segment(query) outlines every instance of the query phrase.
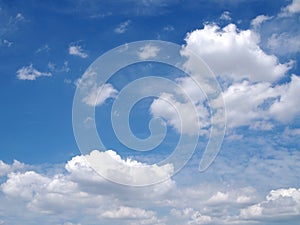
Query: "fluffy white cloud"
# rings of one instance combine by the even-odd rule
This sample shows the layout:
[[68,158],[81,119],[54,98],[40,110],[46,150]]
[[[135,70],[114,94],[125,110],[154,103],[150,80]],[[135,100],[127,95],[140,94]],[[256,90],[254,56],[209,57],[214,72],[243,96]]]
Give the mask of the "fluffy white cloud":
[[69,54],[71,55],[78,56],[82,58],[87,58],[88,56],[88,54],[83,50],[82,46],[81,46],[77,44],[78,45],[71,44],[69,47]]
[[[4,195],[13,199],[18,199],[25,202],[27,211],[47,215],[59,215],[59,222],[61,219],[74,221],[79,215],[87,214],[92,221],[96,219],[99,221],[117,219],[121,220],[123,219],[128,220],[128,224],[162,224],[160,220],[153,211],[135,207],[130,207],[131,203],[135,205],[150,198],[152,200],[158,199],[174,187],[174,182],[171,180],[145,188],[132,188],[112,183],[99,176],[91,167],[84,156],[76,156],[69,161],[65,166],[67,173],[59,173],[52,175],[47,175],[30,170],[23,172],[13,172],[9,173],[6,181],[1,184],[1,190]],[[140,166],[145,164],[129,159],[123,160],[114,151],[108,151],[103,154],[102,161],[96,161],[108,169],[107,170],[113,174],[120,174],[120,176],[129,177],[136,180],[143,179],[151,179],[163,170],[156,167],[151,170],[142,169],[136,174],[122,168],[113,168],[106,159],[111,156],[123,163],[132,166]],[[0,165],[6,170],[13,165],[5,165],[5,166]]]
[[17,78],[20,80],[35,80],[39,77],[40,77],[44,76],[49,77],[53,75],[49,72],[41,72],[34,68],[32,64],[31,65],[22,67],[22,68],[17,71]]
[[88,155],[85,156],[85,158],[97,172],[106,178],[117,183],[126,185],[137,186],[157,183],[157,181],[168,180],[172,174],[174,169],[172,164],[166,164],[162,166],[159,166],[155,164],[150,165],[129,159],[124,160],[115,152],[111,150],[105,152],[93,151]]
[[[284,224],[292,218],[299,218],[300,189],[293,188],[283,189],[275,189],[265,196],[253,187],[238,188],[224,184],[231,181],[226,176],[230,175],[237,186],[243,186],[244,179],[250,184],[272,183],[267,178],[273,180],[274,186],[282,185],[286,186],[291,183],[278,183],[281,177],[288,175],[297,183],[299,178],[298,171],[299,154],[295,153],[291,155],[285,152],[276,152],[268,154],[266,159],[252,157],[251,162],[241,167],[240,160],[245,161],[244,157],[241,152],[237,160],[233,157],[227,161],[221,157],[214,165],[214,169],[199,177],[199,183],[192,186],[176,186],[174,181],[170,180],[163,183],[145,188],[139,188],[127,187],[109,182],[98,175],[91,167],[84,156],[76,156],[66,163],[65,170],[60,173],[51,172],[19,171],[12,172],[2,181],[0,198],[2,203],[8,200],[8,211],[17,207],[22,207],[24,201],[24,208],[14,213],[14,222],[10,221],[8,217],[2,218],[10,224],[17,224],[24,214],[29,218],[40,215],[50,222],[44,224],[72,224],[68,220],[75,224],[92,224],[96,221],[102,224],[116,224],[116,221],[122,221],[122,224],[179,224],[248,224],[249,220],[262,224],[265,220],[280,221]],[[123,168],[113,168],[103,156],[101,163],[113,173],[131,177],[135,176],[138,180],[142,176],[153,176],[146,173],[134,174],[129,171],[119,171]],[[109,151],[103,155],[110,155],[128,165],[141,165],[141,163],[133,160],[122,160],[115,152]],[[219,179],[224,177],[224,182],[212,182],[208,179]],[[171,217],[163,212],[171,211]],[[5,168],[13,165],[6,164]],[[256,182],[249,182],[251,178]],[[0,210],[4,210],[0,203]],[[1,199],[4,194],[5,199]]]
[[131,21],[129,20],[127,20],[123,22],[118,25],[114,30],[115,33],[121,34],[125,32],[126,32],[126,29],[127,31],[129,24],[130,26]]
[[266,54],[259,46],[260,39],[257,33],[250,30],[238,30],[235,24],[230,24],[223,28],[222,29],[216,25],[208,24],[202,29],[193,31],[187,35],[185,48],[199,55],[208,65],[216,75],[228,77],[236,81],[240,81],[244,79],[248,79],[253,82],[262,81],[275,81],[284,76],[291,66],[290,63],[281,64],[276,56]]

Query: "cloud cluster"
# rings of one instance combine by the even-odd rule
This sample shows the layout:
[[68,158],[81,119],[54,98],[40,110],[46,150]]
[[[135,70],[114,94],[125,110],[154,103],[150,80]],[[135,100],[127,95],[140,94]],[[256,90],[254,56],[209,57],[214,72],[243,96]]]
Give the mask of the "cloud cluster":
[[[214,166],[204,176],[199,174],[199,182],[193,185],[183,186],[171,179],[159,184],[142,188],[119,185],[110,182],[98,175],[87,162],[86,157],[80,155],[74,157],[65,164],[65,170],[43,170],[39,172],[33,167],[24,167],[22,163],[5,164],[1,161],[0,166],[3,176],[1,181],[0,200],[10,207],[6,209],[0,206],[1,211],[5,214],[1,219],[8,224],[18,224],[20,220],[30,219],[38,224],[41,219],[46,220],[45,224],[116,224],[122,220],[122,224],[203,224],[246,224],[272,222],[295,224],[299,220],[300,200],[300,189],[294,188],[291,184],[296,184],[299,178],[298,171],[299,153],[290,153],[274,150],[261,157],[257,156],[248,157],[242,154],[236,159],[232,157],[219,157]],[[125,177],[131,177],[135,179],[149,179],[155,175],[143,170],[138,174],[127,172],[120,168],[111,166],[106,157],[102,157],[98,163],[114,174],[120,174]],[[112,150],[101,153],[105,156],[112,156],[126,165],[142,165],[143,163],[128,159],[124,160]],[[291,179],[284,178],[287,183],[279,183],[288,188],[274,189],[266,189],[267,184],[275,187],[279,185],[277,181],[289,174]],[[197,177],[195,173],[189,171],[189,175],[184,175],[186,179]],[[233,180],[234,186],[226,185],[218,180],[223,177],[229,185]],[[161,169],[168,172],[168,168],[162,166]],[[249,163],[243,164],[246,157]],[[10,220],[13,212],[14,221]],[[262,184],[262,190],[258,184]],[[12,212],[11,207],[15,208]]]
[[[300,77],[296,75],[290,75],[290,81],[283,83],[277,83],[278,80],[288,76],[289,71],[293,65],[293,60],[285,63],[280,63],[278,58],[274,55],[270,55],[263,51],[260,46],[260,38],[259,34],[252,30],[239,30],[233,23],[221,28],[214,24],[206,24],[203,29],[196,30],[189,33],[186,38],[186,44],[182,51],[188,50],[193,52],[203,59],[213,71],[222,83],[223,93],[223,98],[225,102],[228,128],[233,128],[247,126],[256,130],[271,130],[274,126],[274,121],[285,124],[294,120],[300,113],[299,107],[295,107],[299,104]],[[160,99],[155,100],[151,106],[151,113],[155,116],[160,116],[164,119],[179,132],[183,132],[195,133],[197,121],[198,119],[202,124],[200,128],[207,127],[209,123],[209,112],[205,104],[205,96],[199,87],[198,88],[190,78],[177,79],[177,84],[181,86],[193,100],[198,112],[198,116],[193,116],[192,111],[183,104],[169,96],[167,98],[174,106],[178,105],[182,112],[185,112],[181,118],[177,116],[177,112],[168,104],[163,100],[166,96],[162,95]],[[272,17],[260,16],[252,21],[252,25],[256,27]],[[191,63],[187,66],[192,70],[196,71],[198,65]],[[182,122],[183,130],[179,129]]]

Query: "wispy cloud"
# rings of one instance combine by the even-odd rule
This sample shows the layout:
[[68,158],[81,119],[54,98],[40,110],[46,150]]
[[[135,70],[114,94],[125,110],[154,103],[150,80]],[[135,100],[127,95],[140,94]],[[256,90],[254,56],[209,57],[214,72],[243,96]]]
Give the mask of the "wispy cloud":
[[36,53],[45,52],[49,52],[50,50],[50,48],[48,44],[46,44],[42,46],[36,50]]
[[126,32],[128,28],[128,27],[131,23],[131,21],[129,20],[127,20],[123,22],[118,25],[114,30],[115,33],[121,34]]
[[35,80],[40,77],[44,76],[49,77],[53,75],[49,72],[41,72],[34,68],[32,64],[31,65],[22,67],[22,68],[17,71],[17,78],[20,80]]

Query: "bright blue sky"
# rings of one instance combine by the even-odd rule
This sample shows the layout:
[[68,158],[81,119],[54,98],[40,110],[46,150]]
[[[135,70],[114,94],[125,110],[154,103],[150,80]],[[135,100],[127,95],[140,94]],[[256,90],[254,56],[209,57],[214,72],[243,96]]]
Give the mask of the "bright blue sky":
[[[18,224],[22,221],[27,224],[193,224],[251,224],[255,222],[261,225],[286,224],[298,224],[300,220],[300,151],[299,147],[300,127],[300,31],[299,27],[300,13],[300,0],[285,1],[257,0],[246,1],[220,0],[205,1],[179,0],[136,0],[110,1],[74,0],[45,2],[35,1],[0,1],[0,102],[1,106],[0,119],[0,224]],[[205,173],[198,173],[198,165],[207,136],[207,116],[201,117],[201,138],[196,152],[185,168],[175,176],[158,185],[142,189],[127,188],[99,179],[83,159],[75,140],[72,124],[72,105],[77,83],[91,63],[104,53],[120,45],[140,40],[161,40],[175,43],[198,54],[216,75],[222,89],[227,113],[227,131],[219,156]],[[172,151],[182,133],[193,132],[193,121],[185,110],[188,105],[161,94],[183,110],[183,117],[187,118],[183,132],[178,131],[178,120],[159,99],[147,98],[136,105],[132,112],[130,124],[136,136],[144,138],[149,135],[148,122],[152,117],[161,116],[169,127],[165,141],[154,152],[138,153],[130,150],[120,143],[113,132],[110,119],[111,107],[122,87],[136,79],[152,75],[161,76],[172,80],[183,86],[195,101],[200,114],[208,112],[202,106],[205,102],[198,99],[200,95],[188,79],[182,78],[182,74],[173,68],[152,63],[146,63],[126,68],[115,75],[109,82],[111,84],[107,98],[96,106],[96,121],[99,134],[111,154],[118,154],[124,159],[128,156],[145,163],[152,163],[164,158]],[[113,168],[114,173],[137,179],[142,175],[124,173]],[[158,171],[170,172],[168,167]],[[88,108],[91,102],[85,101]]]

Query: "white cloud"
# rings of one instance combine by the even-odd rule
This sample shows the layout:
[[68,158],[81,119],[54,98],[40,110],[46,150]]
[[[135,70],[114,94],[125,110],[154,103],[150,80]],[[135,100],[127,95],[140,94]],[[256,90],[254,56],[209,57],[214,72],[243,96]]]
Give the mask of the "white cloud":
[[270,110],[271,114],[273,114],[275,118],[281,122],[290,122],[297,115],[299,115],[300,111],[300,107],[298,107],[300,104],[299,93],[300,95],[300,77],[295,75],[292,75],[290,83],[280,86],[283,90],[279,100],[277,100],[272,106],[271,104]]
[[261,24],[268,20],[272,19],[272,17],[264,15],[260,15],[258,16],[251,21],[251,25],[255,28],[259,28],[257,27],[261,26]]
[[97,84],[97,78],[98,74],[94,71],[92,70],[88,70],[90,71],[86,71],[84,75],[80,79],[76,80],[75,84],[76,86],[81,88],[81,89],[84,93],[84,98],[83,96],[82,101],[86,104],[90,106],[96,106],[101,105],[109,98],[115,98],[118,92],[112,85],[108,83],[104,84]]
[[69,54],[71,55],[78,56],[82,58],[87,58],[88,56],[88,54],[83,50],[82,46],[78,45],[71,44],[69,47]]
[[157,46],[154,46],[149,44],[141,48],[139,52],[138,51],[138,55],[141,60],[145,60],[149,59],[154,58],[156,57],[160,50]]
[[154,217],[155,217],[155,213],[153,211],[149,211],[139,208],[137,208],[127,207],[122,206],[116,210],[106,211],[102,213],[102,217],[106,218],[115,219],[150,219]]
[[171,214],[179,219],[188,219],[187,223],[185,223],[189,225],[204,224],[211,224],[212,220],[213,221],[211,217],[209,216],[203,215],[198,211],[197,211],[192,208],[186,208],[182,210],[173,209],[171,210]]
[[28,166],[16,160],[13,161],[13,164],[10,165],[5,163],[4,162],[0,160],[0,177],[3,176],[4,176],[12,172],[17,170],[19,171],[23,169],[26,169]]
[[279,16],[289,16],[300,12],[300,0],[292,0],[291,4],[290,4],[282,9],[281,14],[280,12]]
[[115,152],[111,150],[105,152],[93,151],[90,154],[85,156],[85,158],[92,166],[95,170],[103,175],[107,179],[111,180],[120,184],[125,184],[133,186],[139,186],[143,184],[153,184],[158,182],[156,181],[167,180],[171,177],[174,169],[172,164],[166,164],[162,166],[155,165],[148,165],[128,158],[124,160]]
[[223,28],[222,29],[216,25],[208,24],[202,29],[193,31],[187,35],[185,48],[199,55],[208,65],[216,75],[228,77],[236,81],[247,79],[254,82],[259,81],[275,81],[284,76],[291,67],[290,63],[281,64],[276,56],[267,54],[260,48],[259,44],[260,40],[258,34],[250,30],[238,30],[235,24],[230,24]]
[[[170,180],[163,183],[145,188],[126,187],[112,183],[100,177],[90,166],[83,155],[74,157],[65,164],[65,170],[60,173],[47,171],[37,172],[31,170],[23,172],[18,170],[9,174],[2,182],[0,199],[3,204],[7,205],[7,213],[0,203],[0,210],[7,214],[17,207],[25,207],[18,211],[14,211],[14,222],[9,221],[9,216],[2,218],[9,224],[16,224],[25,217],[34,224],[39,224],[40,219],[34,223],[34,218],[40,216],[46,220],[45,224],[68,224],[70,220],[69,224],[92,224],[95,220],[102,224],[116,224],[116,219],[126,225],[151,224],[155,225],[162,224],[246,224],[250,220],[264,224],[262,221],[283,221],[278,224],[287,224],[291,218],[299,216],[300,194],[300,188],[275,189],[265,196],[269,191],[260,191],[250,186],[239,188],[234,186],[243,186],[246,179],[246,184],[253,184],[257,189],[259,185],[265,186],[273,182],[274,186],[287,186],[291,183],[284,183],[282,177],[287,181],[287,176],[293,179],[296,185],[299,179],[299,153],[290,154],[284,151],[275,151],[267,154],[265,159],[254,156],[248,157],[249,163],[242,166],[240,161],[245,161],[242,150],[238,157],[230,157],[227,161],[221,157],[216,162],[213,169],[200,176],[199,184],[183,186],[174,184],[174,181]],[[135,173],[111,166],[104,156],[99,163],[104,166],[114,174],[141,179],[150,179],[152,178],[141,178],[154,175],[147,172]],[[130,159],[124,160],[114,152],[108,151],[102,155],[111,155],[125,164],[134,166],[142,163]],[[222,179],[224,180],[215,183],[210,179]],[[198,178],[192,171],[192,179]],[[166,214],[170,209],[171,215]],[[251,178],[256,182],[250,182]],[[184,181],[189,178],[185,176]]]
[[36,50],[36,53],[45,52],[49,52],[50,50],[50,48],[48,44],[44,44],[46,45],[42,46]]
[[164,27],[163,30],[166,31],[171,32],[169,31],[174,31],[175,29],[172,25],[168,25]]
[[231,20],[230,13],[229,11],[225,11],[221,14],[220,18],[221,20],[225,20],[230,21]]
[[3,40],[3,44],[7,46],[8,47],[12,46],[14,43],[14,42],[9,41],[5,39]]
[[282,33],[275,33],[271,35],[272,36],[268,38],[267,43],[267,47],[274,52],[275,52],[280,55],[284,55],[292,53],[296,53],[299,52],[300,46],[300,34],[298,33],[293,34],[291,33],[284,32]]
[[201,104],[194,105],[196,104],[187,101],[181,102],[176,100],[173,95],[164,93],[159,96],[159,98],[154,100],[150,107],[150,113],[155,117],[160,117],[165,119],[168,125],[174,127],[177,132],[191,135],[195,134],[199,134],[201,130],[205,129],[205,127],[209,125],[209,113],[207,109]]
[[129,26],[131,22],[130,20],[127,20],[123,22],[118,25],[114,30],[115,33],[121,34],[126,32],[128,28],[128,26]]
[[118,92],[111,84],[105,84],[98,87],[97,86],[93,86],[88,95],[83,100],[83,102],[90,106],[98,106],[103,104],[107,99],[111,98],[115,98]]
[[32,64],[31,65],[22,67],[22,68],[17,71],[17,78],[20,80],[35,80],[39,77],[40,77],[44,76],[49,77],[53,75],[49,72],[41,72],[35,69]]
[[62,225],[80,225],[82,224],[78,223],[75,224],[71,222],[66,222]]
[[282,189],[272,190],[266,198],[266,200],[254,205],[252,205],[247,208],[241,210],[240,217],[241,219],[250,220],[257,221],[255,222],[262,221],[271,221],[278,222],[283,220],[287,222],[290,221],[299,221],[300,217],[300,189],[289,188],[287,189]]

